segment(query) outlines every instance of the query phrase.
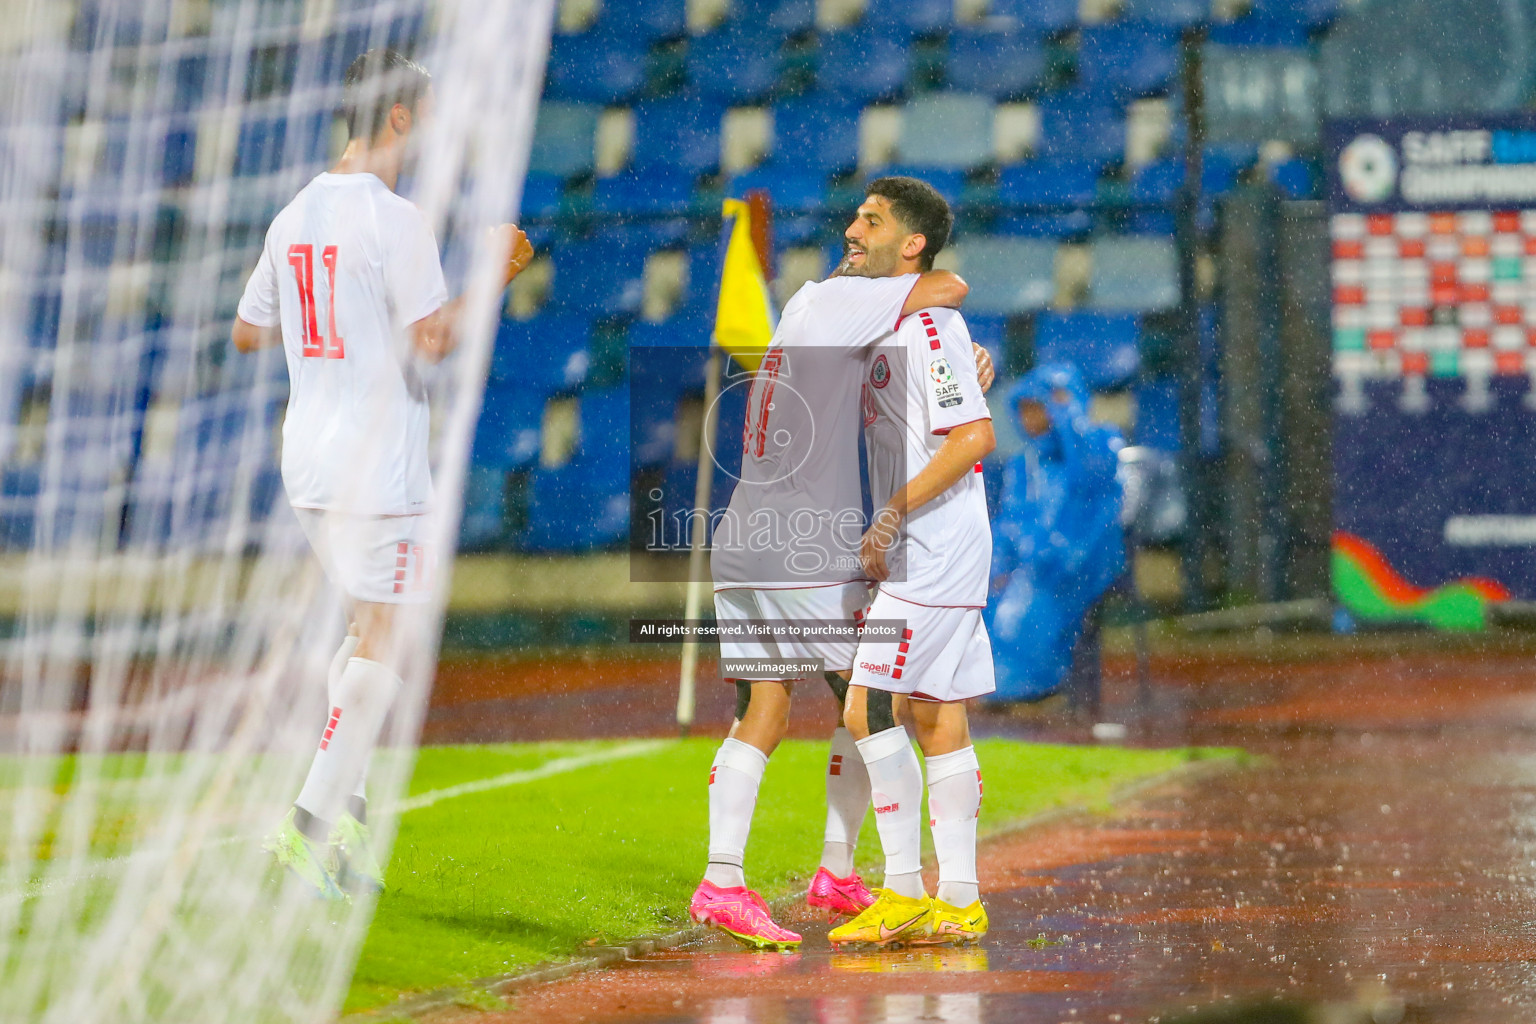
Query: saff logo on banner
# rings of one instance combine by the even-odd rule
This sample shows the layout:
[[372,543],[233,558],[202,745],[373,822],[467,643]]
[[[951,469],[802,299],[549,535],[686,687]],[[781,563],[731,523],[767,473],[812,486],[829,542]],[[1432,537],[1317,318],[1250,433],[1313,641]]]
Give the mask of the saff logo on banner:
[[1345,190],[1351,199],[1363,203],[1375,203],[1383,201],[1391,196],[1396,185],[1398,167],[1397,156],[1392,146],[1377,135],[1367,134],[1356,137],[1341,152],[1339,160],[1340,177]]

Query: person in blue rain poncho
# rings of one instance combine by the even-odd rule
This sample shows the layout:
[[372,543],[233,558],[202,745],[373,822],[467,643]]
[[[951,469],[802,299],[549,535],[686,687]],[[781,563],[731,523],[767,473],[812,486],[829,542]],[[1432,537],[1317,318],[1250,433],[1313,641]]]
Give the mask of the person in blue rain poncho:
[[1116,471],[1123,440],[1117,428],[1087,419],[1088,391],[1078,371],[1069,364],[1044,364],[1031,371],[1008,393],[1007,408],[1020,425],[1026,446],[1005,465],[999,514],[993,520],[992,598],[988,606],[988,625],[994,648],[998,701],[1040,700],[1066,685],[1075,712],[1097,719],[1099,670],[1098,629],[1102,599],[1126,570],[1126,552],[1121,517],[1122,493]]

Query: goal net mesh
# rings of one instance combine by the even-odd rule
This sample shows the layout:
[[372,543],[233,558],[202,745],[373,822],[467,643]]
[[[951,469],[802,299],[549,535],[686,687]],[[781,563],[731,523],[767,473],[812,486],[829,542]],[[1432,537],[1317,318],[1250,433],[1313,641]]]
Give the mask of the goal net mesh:
[[[0,746],[0,1020],[242,1022],[327,1019],[339,1009],[373,903],[323,904],[283,878],[260,847],[296,796],[325,722],[325,670],[345,631],[341,600],[310,555],[277,473],[287,374],[281,347],[240,355],[228,343],[235,306],[273,215],[338,155],[345,135],[336,118],[346,66],[369,47],[394,46],[433,72],[435,103],[400,189],[425,211],[443,246],[450,291],[467,295],[460,351],[424,379],[432,394],[435,505],[429,532],[441,566],[451,564],[463,472],[501,295],[486,228],[515,218],[548,45],[553,0],[21,0],[6,7],[0,36]],[[410,635],[402,688],[369,773],[370,826],[386,851],[429,694],[447,573],[438,573],[427,623]]]

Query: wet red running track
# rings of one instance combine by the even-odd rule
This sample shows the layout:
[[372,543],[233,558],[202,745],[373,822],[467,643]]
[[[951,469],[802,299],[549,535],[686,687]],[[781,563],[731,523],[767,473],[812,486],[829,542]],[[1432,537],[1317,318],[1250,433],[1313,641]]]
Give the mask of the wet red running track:
[[[1242,745],[1261,756],[1245,769],[1167,783],[1101,819],[1063,822],[991,843],[983,854],[982,882],[994,928],[983,947],[965,950],[840,954],[828,950],[824,925],[804,914],[794,920],[808,938],[800,955],[752,954],[715,940],[516,993],[514,1013],[476,1015],[488,1021],[792,1024],[1048,1022],[1169,1020],[1198,1007],[1270,997],[1378,1006],[1377,1020],[1536,1021],[1536,675],[1525,655],[1473,656],[1429,653],[1409,658],[1345,658],[1306,663],[1203,663],[1171,674],[1164,665],[1131,735],[1138,740]],[[1071,728],[1051,717],[978,714],[978,732],[1061,735]],[[1134,691],[1122,672],[1110,689],[1108,707],[1128,720]]]

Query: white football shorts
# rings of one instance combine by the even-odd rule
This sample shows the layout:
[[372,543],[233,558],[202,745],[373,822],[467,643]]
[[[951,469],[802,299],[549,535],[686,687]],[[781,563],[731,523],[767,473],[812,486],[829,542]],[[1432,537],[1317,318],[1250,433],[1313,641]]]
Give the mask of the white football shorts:
[[979,608],[919,605],[881,592],[877,594],[866,617],[871,620],[906,620],[902,640],[864,640],[859,644],[850,684],[909,696],[913,699],[937,702],[956,702],[992,693],[996,687],[990,639]]
[[[825,586],[787,589],[734,588],[717,591],[714,595],[717,622],[721,624],[794,620],[802,622],[859,624],[869,601],[869,586],[862,581]],[[855,639],[773,637],[758,637],[722,639],[720,645],[722,659],[822,659],[825,671],[846,671],[852,666],[857,645]]]
[[431,600],[436,566],[426,540],[427,515],[367,516],[309,508],[293,508],[326,576],[354,600],[390,604],[418,604]]

